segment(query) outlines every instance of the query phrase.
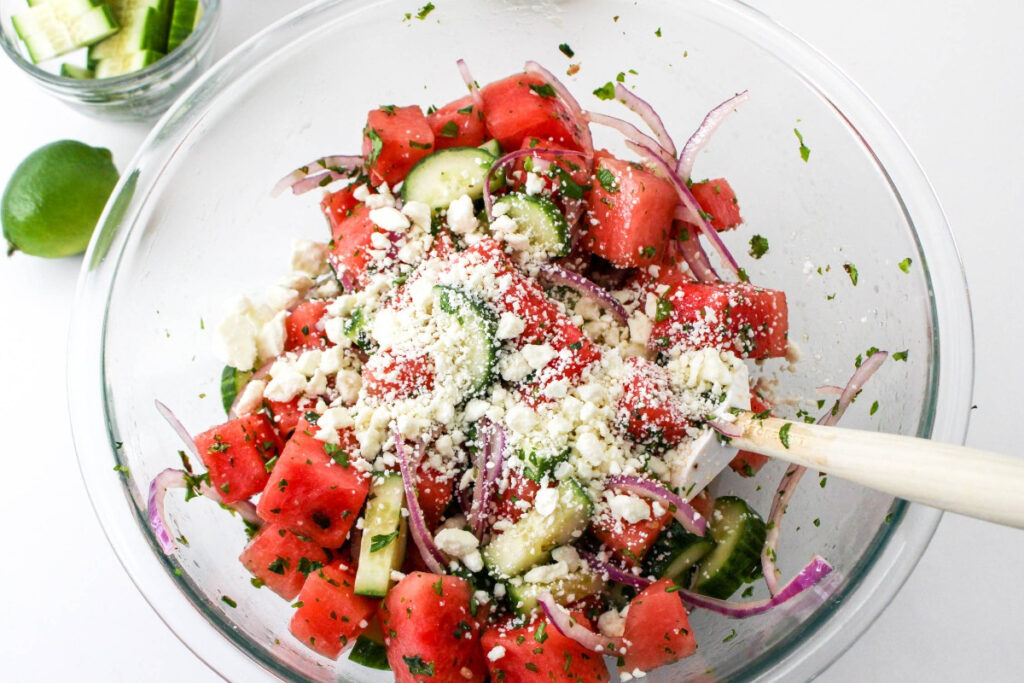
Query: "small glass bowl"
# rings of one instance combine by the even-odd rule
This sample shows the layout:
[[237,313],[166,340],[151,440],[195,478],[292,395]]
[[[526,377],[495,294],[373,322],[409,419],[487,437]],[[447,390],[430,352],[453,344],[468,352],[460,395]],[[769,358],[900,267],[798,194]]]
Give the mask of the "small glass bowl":
[[[39,85],[64,102],[86,114],[111,120],[150,120],[163,113],[184,89],[206,69],[210,62],[210,48],[219,22],[220,0],[201,0],[203,15],[198,26],[177,49],[146,68],[126,75],[104,79],[79,79],[62,76],[57,72],[48,69],[49,64],[37,65],[32,62],[22,41],[13,28],[10,16],[29,7],[25,0],[0,0],[0,45],[13,62]],[[59,65],[60,58],[55,58],[51,63]]]

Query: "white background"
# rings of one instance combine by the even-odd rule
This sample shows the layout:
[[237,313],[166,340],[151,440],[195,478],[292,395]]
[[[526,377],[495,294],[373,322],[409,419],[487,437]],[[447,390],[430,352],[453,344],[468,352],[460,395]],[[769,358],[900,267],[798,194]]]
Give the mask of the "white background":
[[[1024,366],[1015,348],[1024,335],[1024,307],[1021,303],[1024,212],[1021,208],[1024,93],[1023,3],[994,0],[858,0],[751,0],[754,4],[806,39],[851,75],[893,120],[919,158],[946,209],[966,267],[974,306],[977,353],[975,404],[968,444],[1016,454]],[[176,640],[139,595],[113,555],[93,515],[79,477],[65,410],[65,339],[80,258],[48,261],[17,255],[0,263],[0,424],[4,438],[0,506],[5,552],[0,564],[0,680],[211,681],[218,678]],[[1024,533],[946,514],[922,562],[890,607],[862,638],[820,678],[825,681],[1020,681],[1024,667]],[[123,169],[146,133],[145,126],[104,124],[81,116],[48,97],[5,60],[0,60],[0,92],[4,103],[0,143],[0,182],[5,182],[19,161],[36,147],[62,137],[110,148]],[[270,22],[304,4],[299,0],[226,0],[216,50],[218,57]]]

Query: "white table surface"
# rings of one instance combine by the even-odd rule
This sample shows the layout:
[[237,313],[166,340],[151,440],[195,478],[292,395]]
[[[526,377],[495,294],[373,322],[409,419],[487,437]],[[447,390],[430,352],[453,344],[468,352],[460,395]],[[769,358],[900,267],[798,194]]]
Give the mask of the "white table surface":
[[[975,404],[968,444],[1013,454],[1024,366],[1015,347],[1024,334],[1024,306],[1020,304],[1024,211],[1021,207],[1024,92],[1022,85],[1024,4],[990,0],[967,3],[950,0],[862,0],[856,3],[819,0],[752,0],[754,4],[811,42],[854,78],[887,113],[918,156],[948,214],[966,266],[974,305],[977,358]],[[219,678],[177,640],[142,599],[115,558],[94,517],[80,480],[65,409],[65,340],[80,258],[51,261],[19,256],[0,260],[0,420],[6,440],[2,457],[5,484],[0,506],[6,555],[0,562],[0,679],[11,681],[213,681]],[[1024,670],[1024,589],[1024,533],[946,514],[923,560],[890,607],[854,646],[820,677],[825,681],[1020,681]],[[146,127],[98,123],[63,107],[30,83],[5,59],[0,59],[0,88],[4,102],[0,148],[0,182],[5,182],[19,161],[36,147],[62,137],[110,148],[122,169],[142,140]],[[304,4],[299,0],[227,0],[216,51],[218,57],[267,24]]]

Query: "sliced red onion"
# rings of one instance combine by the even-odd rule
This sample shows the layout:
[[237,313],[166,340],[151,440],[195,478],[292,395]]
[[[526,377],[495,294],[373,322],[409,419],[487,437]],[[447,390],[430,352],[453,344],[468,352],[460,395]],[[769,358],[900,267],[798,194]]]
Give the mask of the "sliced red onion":
[[706,421],[708,426],[718,433],[729,438],[740,438],[742,435],[742,430],[734,423],[719,418]]
[[688,231],[690,237],[686,240],[673,240],[670,244],[683,258],[693,275],[701,282],[718,282],[720,278],[711,263],[693,227],[684,223],[682,228]]
[[588,112],[583,114],[588,122],[608,127],[616,130],[622,134],[626,139],[638,144],[643,144],[655,150],[668,162],[674,163],[674,157],[656,140],[645,134],[632,124],[622,119],[595,112]]
[[583,111],[578,102],[565,85],[552,73],[535,61],[531,60],[525,63],[525,71],[541,78],[552,86],[559,98],[568,109],[570,114],[582,133],[582,143],[588,157],[592,157],[594,150],[592,136],[586,121],[584,120]]
[[550,592],[545,591],[538,596],[538,601],[551,624],[564,636],[573,640],[582,646],[594,652],[613,654],[618,652],[621,642],[619,638],[610,638],[594,632],[577,622],[570,614],[557,604]]
[[739,265],[717,233],[710,225],[701,213],[698,203],[690,190],[671,166],[664,161],[655,151],[648,147],[627,141],[627,146],[650,161],[675,188],[687,212],[687,221],[693,223],[713,245],[725,264],[737,275],[739,271]]
[[679,592],[684,602],[696,607],[709,610],[730,618],[742,619],[762,614],[794,598],[816,585],[833,570],[832,566],[820,556],[816,556],[796,576],[772,597],[764,600],[745,602],[736,602],[711,598],[689,590],[680,588]]
[[718,127],[733,110],[749,98],[748,92],[744,91],[728,99],[710,111],[705,117],[700,125],[684,145],[676,169],[678,175],[685,180],[690,178],[696,157],[706,146],[712,135]]
[[652,480],[630,475],[617,475],[608,477],[605,481],[605,487],[635,494],[647,498],[653,498],[675,508],[674,517],[688,532],[701,536],[705,535],[707,522],[704,517],[680,497],[670,491],[662,485]]
[[291,186],[294,195],[301,195],[316,189],[325,187],[336,181],[352,177],[348,174],[328,170],[319,174],[309,176],[297,182]]
[[467,518],[474,534],[481,540],[486,529],[492,492],[502,470],[506,447],[506,436],[503,428],[485,417],[480,421],[478,429],[482,442],[473,461],[477,471],[472,500]]
[[597,555],[584,551],[577,551],[580,556],[592,570],[599,574],[606,575],[609,580],[631,586],[636,588],[642,590],[652,583],[651,579],[636,575],[617,566],[610,562],[601,560]]
[[455,62],[463,79],[466,84],[478,113],[481,116],[484,109],[484,101],[478,85],[471,73],[465,60],[460,58]]
[[294,194],[300,194],[319,185],[314,183],[312,187],[300,190],[295,187],[305,188],[305,185],[299,185],[308,178],[317,174],[322,175],[326,172],[332,172],[340,177],[351,177],[354,171],[361,171],[363,166],[363,157],[356,155],[334,155],[321,158],[304,165],[285,176],[277,183],[271,192],[272,196],[279,196],[285,189],[292,188]]
[[838,386],[832,385],[821,385],[816,388],[816,392],[819,394],[826,394],[841,395],[843,392],[843,388]]
[[500,157],[492,164],[485,177],[483,188],[483,196],[486,214],[489,220],[493,220],[493,198],[490,190],[490,186],[497,171],[512,162],[520,158],[529,156],[544,157],[573,156],[587,158],[586,154],[577,150],[557,148],[527,148],[513,151]]
[[[776,560],[778,544],[781,536],[783,517],[799,483],[807,469],[797,465],[790,465],[783,476],[774,497],[767,525],[768,531],[761,557],[762,572],[769,591],[773,596],[780,592],[778,581]],[[834,426],[843,415],[853,399],[886,359],[889,353],[883,351],[877,351],[867,358],[853,374],[833,408],[828,411],[817,420],[819,425]]]
[[426,525],[422,509],[419,504],[414,483],[414,468],[408,461],[404,439],[397,429],[393,432],[397,457],[402,475],[407,507],[409,512],[409,524],[410,534],[421,555],[424,562],[433,573],[440,574],[445,574],[445,560],[444,556],[434,543],[432,535]]
[[188,431],[168,406],[159,400],[155,400],[156,409],[161,415],[176,432],[191,454],[201,461],[202,459],[194,440]]
[[615,88],[615,94],[617,99],[625,104],[628,108],[639,116],[653,132],[661,147],[668,152],[673,159],[676,154],[676,147],[661,118],[649,103],[633,93],[623,83],[617,82]]
[[596,283],[577,273],[570,271],[559,265],[549,263],[541,266],[539,270],[539,276],[551,283],[568,287],[582,296],[593,300],[606,309],[622,324],[626,324],[628,320],[628,313],[622,304],[609,292]]

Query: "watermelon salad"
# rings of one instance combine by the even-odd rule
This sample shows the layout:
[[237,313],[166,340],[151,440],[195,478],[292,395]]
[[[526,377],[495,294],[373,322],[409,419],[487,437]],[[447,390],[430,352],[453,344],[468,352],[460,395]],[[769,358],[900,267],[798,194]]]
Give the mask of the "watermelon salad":
[[[618,117],[585,111],[560,81],[538,64],[480,88],[460,60],[469,94],[440,108],[386,105],[368,112],[360,155],[326,156],[283,178],[276,191],[323,191],[324,241],[296,241],[288,274],[261,298],[234,301],[217,328],[217,352],[227,363],[221,385],[229,420],[194,436],[160,403],[194,457],[158,476],[150,488],[150,522],[165,553],[178,547],[162,508],[169,490],[211,499],[243,516],[250,538],[238,551],[254,585],[294,603],[290,631],[300,643],[332,661],[344,654],[364,666],[391,670],[397,681],[585,681],[628,680],[695,654],[702,636],[690,629],[690,611],[704,608],[732,618],[752,618],[819,584],[832,568],[819,556],[782,586],[774,562],[783,513],[803,470],[787,471],[767,518],[738,496],[712,497],[707,486],[726,468],[754,477],[767,459],[729,447],[729,428],[740,410],[767,416],[773,408],[757,383],[758,360],[786,357],[789,333],[786,293],[753,284],[717,233],[743,227],[737,195],[727,179],[694,180],[693,163],[715,129],[747,96],[745,92],[716,107],[680,149],[650,105],[619,83],[614,96],[640,117],[648,132]],[[835,423],[886,354],[878,351],[864,362],[821,421]],[[594,147],[593,126],[610,128],[623,138],[629,157]],[[771,597],[757,601],[732,600],[735,592],[763,575]]]

